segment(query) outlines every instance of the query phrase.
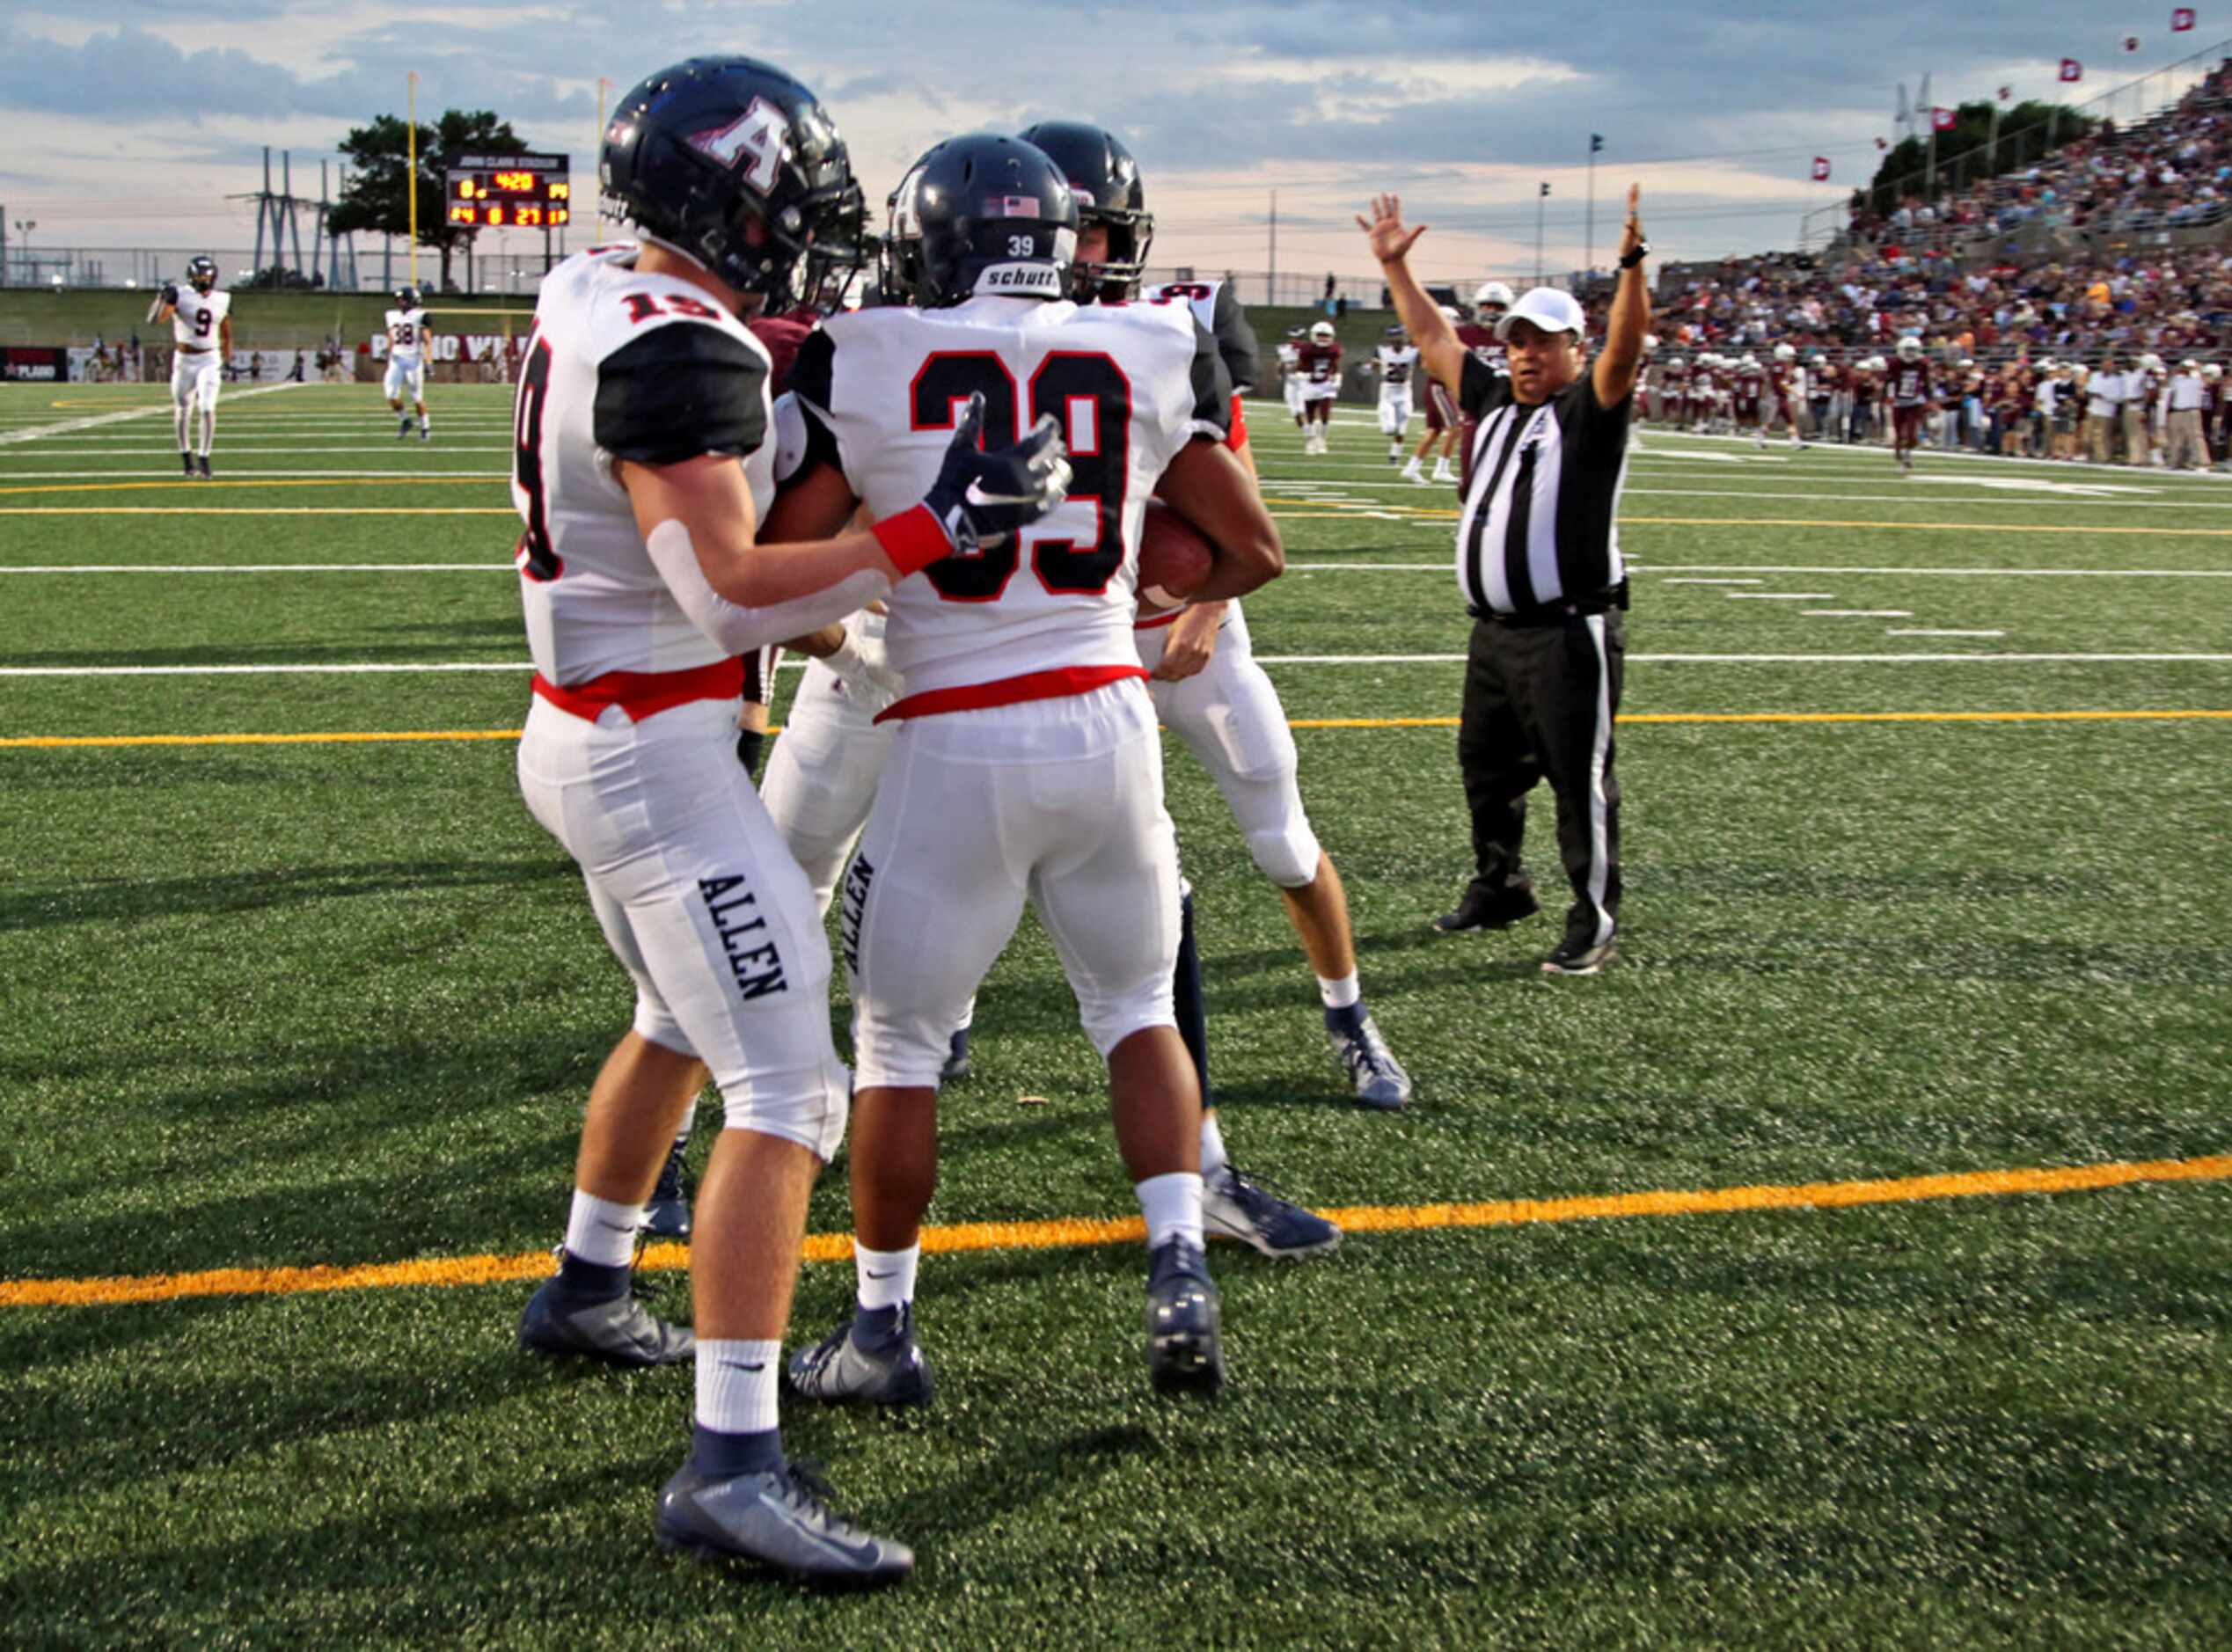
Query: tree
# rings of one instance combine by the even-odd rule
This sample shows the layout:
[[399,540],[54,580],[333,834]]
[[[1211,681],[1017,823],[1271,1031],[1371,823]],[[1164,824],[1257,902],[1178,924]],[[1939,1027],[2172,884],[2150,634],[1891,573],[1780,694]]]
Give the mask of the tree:
[[[411,139],[409,124],[392,115],[379,115],[368,126],[352,129],[340,147],[351,169],[327,223],[333,234],[362,231],[408,237],[410,221],[408,146]],[[454,157],[467,154],[517,155],[530,147],[493,112],[446,110],[433,126],[417,127],[419,243],[440,253],[442,286],[450,286],[451,255],[461,248],[469,252],[476,230],[448,223],[443,172]]]
[[[2053,150],[2090,133],[2098,122],[2070,107],[2034,100],[2026,101],[2001,112],[1996,146],[1992,145],[1993,103],[1981,100],[1959,105],[1952,129],[1937,134],[1936,179],[1940,193],[2034,164]],[[1883,214],[1894,210],[1903,199],[1925,194],[1929,178],[1928,135],[1908,137],[1885,153],[1870,186],[1854,201]],[[1927,122],[1930,112],[1923,109],[1917,118]]]

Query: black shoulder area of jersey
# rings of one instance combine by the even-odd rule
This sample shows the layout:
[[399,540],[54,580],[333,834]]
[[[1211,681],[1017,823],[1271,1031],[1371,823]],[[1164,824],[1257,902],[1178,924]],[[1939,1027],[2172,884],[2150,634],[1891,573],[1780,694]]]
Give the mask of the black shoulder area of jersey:
[[830,413],[832,392],[834,340],[825,328],[816,328],[801,342],[785,384],[787,391],[796,393],[801,401],[823,413]]
[[1218,431],[1229,433],[1232,417],[1233,382],[1221,356],[1217,339],[1187,311],[1195,334],[1195,352],[1191,368],[1191,381],[1195,404],[1193,417],[1196,422],[1213,426]]
[[1458,399],[1463,413],[1475,418],[1512,399],[1509,376],[1497,374],[1469,349],[1462,358]]
[[1227,281],[1219,286],[1212,304],[1212,329],[1221,356],[1234,390],[1243,394],[1254,389],[1259,373],[1260,348],[1258,340],[1234,291],[1234,283]]
[[767,361],[752,346],[713,325],[676,320],[635,338],[598,363],[593,419],[594,441],[616,458],[652,464],[677,464],[706,454],[745,457],[758,450],[766,438]]

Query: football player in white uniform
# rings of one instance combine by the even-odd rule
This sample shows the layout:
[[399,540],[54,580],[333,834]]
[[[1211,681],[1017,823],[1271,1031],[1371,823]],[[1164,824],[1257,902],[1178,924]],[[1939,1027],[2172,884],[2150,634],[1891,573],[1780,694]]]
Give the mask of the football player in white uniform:
[[1301,347],[1305,336],[1305,329],[1299,326],[1290,327],[1286,336],[1277,347],[1276,354],[1281,377],[1282,392],[1285,406],[1298,429],[1305,429],[1306,422],[1303,392],[1305,381],[1301,369]]
[[433,341],[419,289],[406,285],[395,294],[397,307],[385,312],[388,361],[383,389],[392,412],[399,415],[398,440],[409,435],[413,417],[404,412],[406,393],[414,408],[421,440],[430,440],[430,422],[424,393],[425,376]]
[[[660,1493],[655,1531],[666,1547],[746,1555],[801,1576],[869,1583],[905,1575],[911,1553],[845,1522],[782,1456],[776,1388],[810,1187],[845,1130],[847,1080],[830,1036],[827,942],[806,886],[732,753],[743,653],[810,632],[914,581],[922,567],[1036,520],[1059,500],[1067,469],[1050,436],[984,453],[962,441],[919,467],[928,483],[899,526],[776,548],[755,543],[773,490],[766,355],[739,318],[794,293],[800,269],[857,246],[865,217],[841,138],[806,88],[771,65],[734,57],[694,59],[653,76],[624,98],[607,128],[600,164],[606,199],[640,229],[644,244],[578,254],[545,279],[516,391],[514,498],[525,526],[516,554],[536,677],[517,765],[529,809],[579,863],[605,941],[636,983],[635,1018],[591,1088],[560,1267],[528,1305],[518,1331],[523,1347],[634,1366],[696,1360],[695,1430],[691,1457]],[[692,1259],[695,1336],[653,1319],[629,1291],[637,1228],[676,1122],[710,1071],[728,1114],[701,1190]]]
[[1088,1034],[1108,1064],[1117,1141],[1148,1229],[1149,1374],[1156,1389],[1214,1392],[1224,1374],[1218,1300],[1204,1260],[1198,1081],[1172,1007],[1182,903],[1175,835],[1163,805],[1160,732],[1131,639],[1139,529],[1151,492],[1184,511],[1221,549],[1205,595],[1235,596],[1277,574],[1284,560],[1275,527],[1224,439],[1232,391],[1212,344],[1181,306],[1079,307],[1067,300],[1079,216],[1071,186],[1043,152],[1017,139],[979,134],[937,145],[910,172],[895,206],[895,242],[912,261],[893,284],[919,303],[832,316],[802,348],[791,382],[807,427],[807,457],[768,523],[771,537],[825,533],[864,503],[878,516],[911,499],[953,430],[999,442],[1036,420],[1067,428],[1077,496],[1031,531],[946,562],[890,596],[885,643],[907,692],[879,715],[898,727],[861,843],[843,882],[841,925],[855,999],[856,1091],[850,1150],[860,1300],[853,1318],[789,1368],[794,1385],[826,1400],[902,1402],[927,1396],[929,1380],[912,1318],[921,1223],[937,1173],[936,1085],[962,1011],[1031,902],[1060,954]]
[[[170,319],[173,326],[174,349],[172,380],[175,432],[184,473],[189,479],[212,477],[209,457],[214,439],[215,413],[224,366],[232,350],[231,295],[216,289],[218,271],[213,258],[197,254],[187,262],[185,289],[167,283],[157,295],[147,318],[153,325]],[[191,416],[197,411],[201,413],[197,449]]]
[[1364,370],[1379,376],[1379,418],[1382,434],[1389,438],[1389,463],[1400,463],[1403,457],[1403,442],[1412,409],[1412,388],[1419,354],[1400,324],[1388,327],[1372,361],[1365,364]]

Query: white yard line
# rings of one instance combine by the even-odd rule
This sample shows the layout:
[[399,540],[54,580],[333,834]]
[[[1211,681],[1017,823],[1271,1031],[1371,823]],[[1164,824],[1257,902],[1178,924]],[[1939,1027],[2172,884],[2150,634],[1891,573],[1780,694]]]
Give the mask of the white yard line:
[[1890,628],[1884,632],[1888,636],[1923,637],[1957,637],[1996,638],[2004,636],[2004,631],[1997,629],[1897,628]]
[[1808,601],[1833,599],[1835,593],[1806,592],[1803,593],[1775,592],[1748,592],[1729,591],[1724,594],[1729,600],[1750,600],[1770,601],[1802,600]]
[[1763,583],[1762,580],[1755,578],[1694,577],[1667,578],[1665,582],[1671,585],[1680,584],[1708,586],[1723,586],[1756,585]]
[[[159,415],[169,415],[173,409],[168,399],[156,404],[45,425],[0,432],[0,445],[15,444],[41,440],[50,436]],[[282,384],[233,393],[235,399],[252,396],[267,395],[296,386]]]
[[[2082,653],[1888,653],[1877,654],[1636,654],[1627,656],[1632,664],[1796,664],[1799,665],[1980,663],[2232,663],[2232,653],[2085,654]],[[0,678],[121,676],[288,676],[531,672],[531,661],[426,663],[355,662],[351,663],[81,667],[0,667]],[[1259,664],[1270,665],[1382,666],[1403,664],[1462,664],[1467,655],[1451,654],[1258,656]]]
[[[1913,618],[1911,610],[1801,610],[1803,617],[1869,618]],[[1993,635],[2002,634],[1992,632]]]

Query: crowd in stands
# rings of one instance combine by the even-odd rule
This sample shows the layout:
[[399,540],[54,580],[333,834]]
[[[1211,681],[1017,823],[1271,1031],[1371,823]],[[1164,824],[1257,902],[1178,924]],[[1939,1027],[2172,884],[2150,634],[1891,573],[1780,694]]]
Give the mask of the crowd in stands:
[[2232,335],[2232,59],[2169,110],[2126,131],[2108,123],[2030,166],[1928,201],[1909,200],[1885,216],[1856,210],[1850,229],[1821,254],[1768,253],[1669,273],[1657,298],[1657,328],[1670,355],[1769,350],[1782,342],[1840,364],[1891,348],[1900,336],[1919,336],[1939,362],[2097,362],[2104,352],[2207,355]]

